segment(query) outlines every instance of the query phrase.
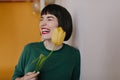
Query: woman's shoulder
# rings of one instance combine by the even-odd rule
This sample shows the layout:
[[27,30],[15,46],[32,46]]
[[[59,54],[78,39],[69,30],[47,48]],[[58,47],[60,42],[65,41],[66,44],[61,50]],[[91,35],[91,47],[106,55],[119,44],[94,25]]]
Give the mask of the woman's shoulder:
[[75,47],[68,44],[64,43],[65,47],[69,48],[70,49],[77,50],[79,49]]
[[79,49],[75,47],[68,44],[66,44],[64,43],[65,46],[67,50],[71,51],[69,52],[80,53]]
[[72,58],[76,60],[76,59],[80,60],[80,50],[77,48],[67,44],[63,44],[65,45],[64,52],[69,53],[66,55],[72,56]]

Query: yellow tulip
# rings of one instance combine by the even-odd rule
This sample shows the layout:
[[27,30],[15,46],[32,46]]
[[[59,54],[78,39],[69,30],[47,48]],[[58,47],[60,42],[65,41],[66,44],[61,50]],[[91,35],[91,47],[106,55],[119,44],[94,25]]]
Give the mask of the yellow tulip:
[[55,28],[52,33],[52,38],[51,38],[53,43],[57,46],[61,45],[63,43],[66,33],[67,32],[63,31],[64,30],[60,27],[56,28]]
[[[65,33],[61,27],[57,27],[59,28],[54,29],[52,34],[52,38],[51,38],[53,43],[55,44],[55,47],[61,45],[63,42],[66,35],[66,31]],[[51,56],[54,51],[54,49],[50,51],[52,52],[49,53],[49,55],[45,56],[42,54],[38,55],[40,56],[31,62],[33,63],[37,62],[35,70],[37,72],[41,69],[45,61]]]

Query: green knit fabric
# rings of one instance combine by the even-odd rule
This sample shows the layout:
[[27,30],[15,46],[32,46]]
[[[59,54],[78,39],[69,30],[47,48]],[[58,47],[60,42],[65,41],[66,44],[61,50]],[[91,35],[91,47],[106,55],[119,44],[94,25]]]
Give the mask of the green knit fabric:
[[[63,47],[60,49],[56,51],[54,51],[52,55],[47,59],[43,65],[43,66],[40,71],[40,73],[38,77],[39,80],[79,80],[80,72],[80,55],[79,50],[70,46],[66,44],[63,44]],[[32,63],[32,61],[38,57],[41,53],[45,55],[48,55],[50,52],[50,50],[47,50],[44,45],[43,42],[38,42],[34,43],[31,43],[25,46],[23,51],[18,62],[18,63],[15,68],[14,73],[12,77],[12,80],[15,80],[15,78],[24,76],[27,72],[31,72],[35,70],[36,63]]]

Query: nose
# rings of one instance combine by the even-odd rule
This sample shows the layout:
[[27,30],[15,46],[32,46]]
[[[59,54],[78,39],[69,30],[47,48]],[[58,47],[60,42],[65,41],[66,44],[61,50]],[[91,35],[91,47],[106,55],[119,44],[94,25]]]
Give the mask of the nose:
[[40,24],[41,28],[42,26],[46,26],[47,24],[47,22],[45,21],[41,21]]

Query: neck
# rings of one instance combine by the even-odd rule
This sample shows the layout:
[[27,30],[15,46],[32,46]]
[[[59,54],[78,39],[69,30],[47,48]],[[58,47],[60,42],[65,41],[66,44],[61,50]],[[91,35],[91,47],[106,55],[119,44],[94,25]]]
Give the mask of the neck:
[[[44,45],[46,49],[48,49],[48,50],[53,50],[54,49],[54,50],[58,50],[61,49],[63,45],[57,46],[55,47],[54,43],[51,42],[51,40],[46,40],[44,41]],[[55,48],[54,47],[55,47]]]

